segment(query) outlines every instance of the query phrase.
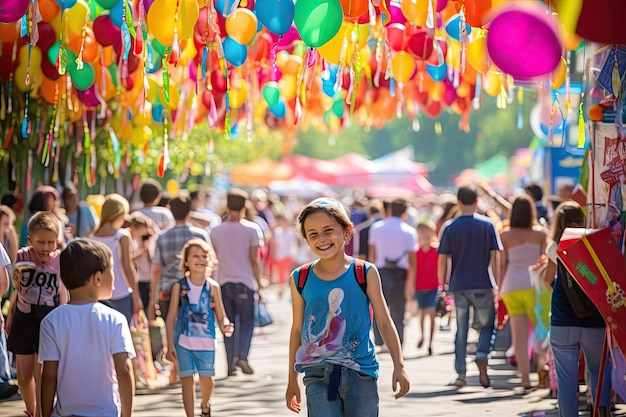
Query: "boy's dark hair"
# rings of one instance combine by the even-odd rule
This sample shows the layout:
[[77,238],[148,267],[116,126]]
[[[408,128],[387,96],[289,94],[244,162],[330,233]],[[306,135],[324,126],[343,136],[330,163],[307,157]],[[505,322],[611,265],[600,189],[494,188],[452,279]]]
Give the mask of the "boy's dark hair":
[[399,198],[398,198],[391,201],[390,208],[391,212],[391,216],[396,217],[400,217],[406,213],[408,207],[408,203],[405,199]]
[[151,204],[155,202],[158,197],[162,192],[162,187],[160,183],[153,179],[147,179],[140,187],[139,195],[141,200],[144,204]]
[[51,212],[47,211],[39,211],[31,217],[28,223],[28,233],[31,237],[35,234],[43,230],[51,232],[58,235],[59,233],[59,221],[58,217]]
[[240,211],[246,206],[246,202],[249,198],[248,193],[241,189],[237,188],[233,188],[228,192],[227,197],[227,206],[228,210],[233,211]]
[[535,202],[539,202],[542,201],[543,197],[543,192],[542,187],[535,183],[530,183],[532,184],[529,184],[524,187],[524,191],[529,194],[533,198]]
[[10,208],[14,206],[17,202],[17,198],[15,195],[8,193],[4,194],[3,194],[0,200],[0,204],[3,205],[10,207]]
[[182,221],[180,220],[185,220],[191,211],[192,202],[188,194],[180,194],[175,197],[171,199],[169,203],[170,209],[175,220]]
[[460,203],[467,206],[472,205],[477,201],[478,195],[477,191],[475,187],[471,185],[467,185],[459,188],[457,194],[457,198]]
[[93,274],[97,272],[104,272],[109,266],[112,259],[112,252],[105,244],[91,239],[83,238],[72,240],[68,245],[60,254],[60,270],[61,278],[66,288],[69,290],[77,289],[85,285]]

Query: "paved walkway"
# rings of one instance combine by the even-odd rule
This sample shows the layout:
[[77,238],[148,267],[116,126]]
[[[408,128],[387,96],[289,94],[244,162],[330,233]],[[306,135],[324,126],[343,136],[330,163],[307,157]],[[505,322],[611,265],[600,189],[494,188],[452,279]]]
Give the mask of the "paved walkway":
[[[436,334],[433,356],[427,356],[425,348],[417,351],[417,323],[414,317],[406,326],[405,349],[406,366],[411,380],[411,390],[406,397],[395,401],[391,388],[392,363],[388,354],[380,354],[381,368],[379,383],[381,417],[450,416],[473,416],[482,415],[505,417],[558,417],[555,400],[547,398],[548,390],[538,390],[526,395],[514,389],[521,383],[515,369],[507,364],[502,351],[496,351],[490,363],[491,388],[483,389],[478,382],[478,372],[473,364],[468,364],[468,386],[459,390],[447,385],[456,378],[453,369],[453,332],[440,332]],[[294,416],[284,405],[288,349],[288,334],[290,323],[290,306],[287,300],[278,300],[277,295],[270,290],[268,294],[269,308],[276,322],[256,334],[253,341],[250,361],[255,370],[255,375],[243,375],[217,380],[212,402],[212,416],[217,417],[256,416]],[[134,416],[141,417],[184,417],[180,388],[162,385],[155,389],[138,391]],[[0,417],[22,416],[23,404],[18,395],[0,404]],[[506,334],[502,334],[497,345],[507,347]],[[626,407],[621,405],[615,416],[626,416]],[[306,405],[300,414],[306,415]]]

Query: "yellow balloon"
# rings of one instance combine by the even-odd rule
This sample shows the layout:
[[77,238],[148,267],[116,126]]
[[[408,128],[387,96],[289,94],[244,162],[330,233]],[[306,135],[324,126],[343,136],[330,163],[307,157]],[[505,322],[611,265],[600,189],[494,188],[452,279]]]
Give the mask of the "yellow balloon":
[[148,126],[153,123],[152,114],[152,104],[147,100],[144,106],[144,112],[139,111],[133,115],[133,121],[136,126]]
[[238,8],[226,18],[225,27],[228,35],[240,44],[245,45],[253,40],[257,32],[258,22],[255,14],[251,11],[245,8]]
[[[147,16],[147,22],[149,31],[163,46],[171,46],[173,43],[175,26],[177,31],[179,40],[190,38],[193,34],[194,28],[199,16],[199,9],[197,0],[155,0],[149,8]],[[178,12],[178,20],[176,21],[177,12]],[[177,4],[179,5],[177,11]]]
[[143,149],[149,140],[151,136],[152,132],[150,128],[146,126],[141,127],[136,127],[132,130],[130,139],[133,146],[140,149]]
[[[488,68],[488,63],[486,45],[486,41],[485,37],[481,34],[480,34],[471,40],[467,48],[467,59],[469,63],[476,71],[480,73],[484,73]],[[480,33],[480,30],[475,31]]]
[[279,85],[280,94],[284,99],[289,100],[293,99],[296,95],[297,81],[296,76],[292,75],[286,75],[284,73],[278,83]]
[[482,87],[485,92],[489,95],[495,97],[500,93],[502,85],[501,74],[496,72],[491,69],[483,74],[483,78]]
[[406,82],[410,79],[414,72],[416,67],[415,59],[405,51],[399,51],[392,59],[392,73],[395,80],[402,83]]
[[179,60],[179,64],[184,67],[185,67],[189,64],[190,60],[194,58],[197,54],[197,49],[193,41],[188,40],[184,48],[181,53]]
[[[344,20],[341,27],[334,37],[325,44],[317,48],[321,56],[330,63],[339,65],[344,39],[345,38],[348,42],[344,58],[345,65],[349,65],[352,60],[352,57],[355,49],[354,46],[356,42],[355,24]],[[358,25],[358,45],[359,49],[364,47],[367,43],[367,40],[369,36],[370,26],[368,25]]]
[[166,107],[173,110],[177,108],[179,102],[180,96],[177,87],[173,84],[169,84],[169,102],[166,102],[164,92],[164,88],[159,88],[159,98],[162,104]]
[[567,71],[567,63],[565,59],[561,56],[561,61],[555,70],[551,73],[550,80],[552,89],[557,89],[562,86],[565,80]]
[[100,194],[91,194],[93,195],[88,195],[85,200],[88,204],[90,204],[98,216],[99,218],[101,215],[102,207],[105,200],[104,196]]
[[148,83],[147,98],[146,96],[147,101],[152,102],[156,101],[157,95],[161,89],[161,88],[158,84],[154,78],[150,77],[148,79]]
[[61,13],[58,13],[49,23],[52,27],[58,39],[62,31],[63,26],[63,22],[61,20]]
[[433,101],[439,101],[443,98],[445,91],[445,85],[441,82],[435,82],[428,92],[430,97]]
[[406,19],[417,26],[424,27],[426,24],[428,13],[428,4],[429,0],[401,0],[401,8],[402,12]]
[[[30,54],[30,63],[31,71],[34,69],[40,70],[42,59],[42,55],[41,50],[38,46],[32,46]],[[29,45],[27,44],[20,48],[19,53],[19,59],[20,65],[25,67],[29,64],[29,60],[28,55]]]
[[167,192],[171,195],[176,195],[180,189],[179,182],[175,180],[171,179],[166,182],[166,188]]
[[232,84],[231,88],[229,92],[229,102],[232,109],[238,109],[242,107],[246,100],[247,96],[247,87],[246,82],[240,79],[236,79]]
[[286,50],[285,50],[278,52],[276,55],[276,64],[277,68],[281,70],[281,72],[283,71],[289,59],[290,55]]
[[88,5],[83,0],[79,0],[70,8],[65,11],[65,15],[63,17],[63,21],[67,29],[69,34],[76,33],[80,34],[84,25],[86,24],[86,17],[88,9]]
[[19,91],[23,93],[26,92],[30,92],[32,88],[33,84],[33,80],[31,75],[28,85],[27,83],[26,85],[27,65],[19,65],[16,69],[14,73],[14,83],[17,87]]

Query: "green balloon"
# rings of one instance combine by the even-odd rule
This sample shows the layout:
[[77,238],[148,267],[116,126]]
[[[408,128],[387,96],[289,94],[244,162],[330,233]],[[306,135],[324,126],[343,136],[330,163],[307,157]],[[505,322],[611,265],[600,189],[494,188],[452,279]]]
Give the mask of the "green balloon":
[[102,8],[106,9],[110,9],[122,0],[96,0],[96,1]]
[[92,86],[95,80],[95,72],[93,66],[89,63],[84,63],[83,68],[79,70],[77,69],[75,64],[70,70],[70,74],[73,85],[79,90],[83,91],[87,89]]
[[302,39],[308,46],[315,47],[322,46],[334,37],[341,27],[343,19],[343,12],[341,4],[338,0],[298,0],[295,4],[294,23]]
[[151,45],[154,53],[155,52],[160,56],[158,57],[163,57],[165,53],[166,47],[163,45],[155,38],[154,40],[153,38]]
[[336,100],[335,101],[332,106],[332,111],[338,118],[342,118],[344,113],[345,107],[342,99],[340,98]]
[[109,72],[111,76],[111,81],[112,79],[113,84],[117,89],[118,85],[118,75],[117,77],[118,66],[115,64],[111,64],[111,65],[107,67],[107,69]]
[[50,47],[47,52],[47,57],[48,59],[52,65],[56,65],[57,57],[58,57],[59,49],[61,44],[61,40],[59,40],[50,46]]
[[269,81],[263,88],[262,93],[263,97],[267,103],[270,108],[275,106],[278,102],[280,98],[280,93],[278,83],[274,81]]

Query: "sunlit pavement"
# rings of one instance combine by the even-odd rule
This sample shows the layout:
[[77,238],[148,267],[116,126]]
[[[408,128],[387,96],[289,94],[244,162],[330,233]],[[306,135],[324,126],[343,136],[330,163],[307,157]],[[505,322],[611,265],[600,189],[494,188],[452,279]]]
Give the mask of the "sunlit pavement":
[[[508,347],[503,336],[497,344],[499,349],[495,354],[488,367],[493,387],[484,390],[478,383],[478,371],[473,363],[468,363],[467,386],[460,390],[448,385],[456,378],[453,369],[453,331],[436,333],[432,356],[427,356],[427,348],[416,349],[418,335],[416,318],[411,318],[406,326],[405,351],[406,368],[411,379],[411,390],[407,396],[398,400],[394,399],[391,384],[392,363],[388,354],[379,354],[381,365],[379,384],[380,398],[380,416],[385,417],[446,416],[477,416],[482,414],[503,417],[523,416],[532,417],[557,417],[556,400],[548,399],[548,390],[537,390],[526,395],[515,389],[521,383],[516,370],[506,363],[503,350]],[[265,293],[275,323],[263,329],[257,329],[252,345],[250,362],[255,371],[254,375],[240,375],[217,380],[212,400],[212,416],[286,416],[295,415],[285,407],[284,393],[286,386],[288,347],[288,335],[291,317],[288,299],[279,300],[276,292],[269,288]],[[152,390],[140,390],[136,398],[134,417],[175,417],[184,416],[179,385],[172,387],[157,382]],[[22,416],[23,404],[17,394],[9,400],[0,403],[0,417]],[[616,416],[626,416],[626,406],[620,404]],[[300,415],[306,415],[306,404],[304,404]]]

